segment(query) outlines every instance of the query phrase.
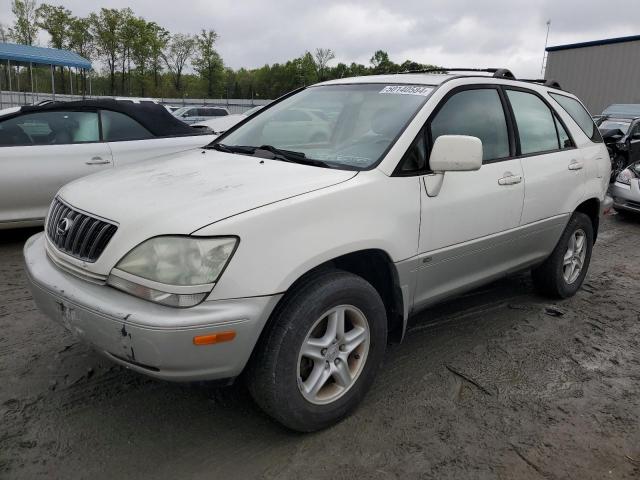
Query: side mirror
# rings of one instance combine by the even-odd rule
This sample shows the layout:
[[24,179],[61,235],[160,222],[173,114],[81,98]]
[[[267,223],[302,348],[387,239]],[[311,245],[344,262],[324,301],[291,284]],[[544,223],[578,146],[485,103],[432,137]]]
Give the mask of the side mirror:
[[437,173],[449,171],[474,171],[481,168],[483,155],[482,142],[479,138],[470,136],[456,135],[442,135],[436,139],[431,152],[429,163],[431,170]]

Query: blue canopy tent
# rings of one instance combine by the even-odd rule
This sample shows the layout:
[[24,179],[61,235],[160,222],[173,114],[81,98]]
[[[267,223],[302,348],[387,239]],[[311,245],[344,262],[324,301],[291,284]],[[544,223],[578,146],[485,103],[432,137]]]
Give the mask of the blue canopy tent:
[[[0,62],[6,61],[7,68],[9,73],[8,77],[9,91],[13,93],[11,82],[11,68],[12,64],[17,67],[22,66],[29,66],[31,73],[31,87],[33,96],[33,86],[32,69],[33,65],[49,65],[51,70],[51,82],[53,99],[55,99],[55,89],[54,66],[66,67],[84,71],[89,71],[92,67],[91,62],[74,52],[64,50],[8,43],[0,43]],[[73,95],[73,81],[71,76],[71,92]],[[1,87],[0,89],[0,102],[1,100]],[[19,75],[17,79],[19,83]]]

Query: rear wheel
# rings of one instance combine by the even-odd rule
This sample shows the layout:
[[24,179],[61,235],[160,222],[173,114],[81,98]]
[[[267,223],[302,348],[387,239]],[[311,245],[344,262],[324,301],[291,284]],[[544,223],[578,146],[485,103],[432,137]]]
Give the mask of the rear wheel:
[[593,244],[593,226],[591,220],[585,213],[575,212],[570,219],[559,241],[551,255],[546,259],[544,263],[532,271],[532,275],[535,287],[542,293],[555,298],[566,298],[574,295],[580,287],[586,275],[590,261]]
[[377,291],[361,277],[343,271],[327,271],[309,278],[286,297],[276,313],[271,326],[259,346],[248,371],[248,387],[254,399],[267,413],[286,426],[294,430],[309,432],[329,426],[347,415],[357,406],[372,383],[383,357],[386,346],[386,315],[383,303]]

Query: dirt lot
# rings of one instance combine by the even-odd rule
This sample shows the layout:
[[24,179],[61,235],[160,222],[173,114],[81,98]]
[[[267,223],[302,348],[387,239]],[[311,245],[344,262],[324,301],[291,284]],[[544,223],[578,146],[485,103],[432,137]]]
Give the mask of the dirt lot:
[[507,279],[414,317],[405,343],[389,347],[386,363],[371,392],[354,415],[333,428],[313,435],[292,434],[260,413],[241,386],[223,389],[165,383],[148,379],[104,360],[35,310],[23,274],[21,247],[30,232],[3,232],[0,236],[0,478],[305,478],[309,479],[466,478],[640,478],[640,221],[616,216],[605,219],[584,288],[569,301],[551,302],[534,294],[527,274]]

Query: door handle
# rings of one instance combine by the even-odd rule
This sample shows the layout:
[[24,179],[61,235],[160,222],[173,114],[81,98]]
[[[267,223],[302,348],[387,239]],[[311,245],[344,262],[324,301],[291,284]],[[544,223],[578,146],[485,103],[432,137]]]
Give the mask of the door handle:
[[94,156],[96,157],[92,157],[89,161],[85,162],[85,164],[90,165],[97,165],[108,164],[111,162],[108,160],[104,160],[102,157],[98,156]]
[[522,176],[520,175],[505,174],[505,176],[499,179],[498,180],[498,184],[502,186],[505,186],[518,184],[522,182]]
[[576,160],[572,160],[568,166],[568,169],[573,171],[577,170],[581,170],[583,167],[584,166],[583,163]]

